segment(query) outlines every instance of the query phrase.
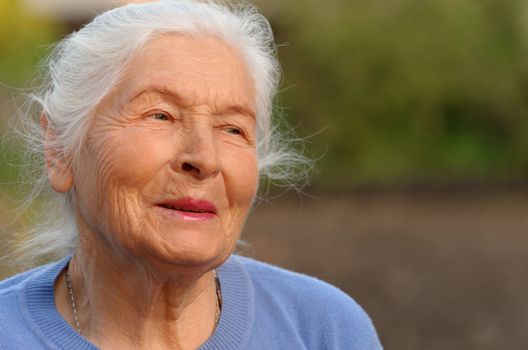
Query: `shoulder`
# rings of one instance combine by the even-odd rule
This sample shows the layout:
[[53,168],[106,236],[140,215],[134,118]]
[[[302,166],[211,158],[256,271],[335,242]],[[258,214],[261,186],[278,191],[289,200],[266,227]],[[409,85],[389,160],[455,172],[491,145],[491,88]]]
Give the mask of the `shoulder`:
[[24,313],[27,309],[28,294],[29,292],[32,296],[37,295],[46,294],[49,290],[53,288],[53,284],[57,271],[60,270],[67,260],[62,258],[62,260],[37,267],[33,269],[12,276],[0,282],[0,299],[3,301],[0,304],[0,321],[5,322],[15,318],[15,315]]
[[10,293],[19,289],[24,286],[26,282],[34,277],[44,274],[58,265],[62,263],[62,261],[59,261],[36,267],[32,269],[12,276],[0,281],[0,294]]
[[340,307],[345,306],[359,313],[364,314],[364,312],[358,304],[348,295],[336,287],[319,279],[272,265],[254,260],[246,257],[237,257],[237,259],[246,269],[254,285],[266,293],[275,294],[285,297],[293,297],[292,302],[298,302],[303,303],[309,301],[317,303],[320,302],[330,302],[331,306],[335,305]]
[[[286,318],[289,324],[299,328],[300,335],[305,338],[311,344],[310,348],[323,346],[329,348],[366,349],[377,349],[381,348],[377,334],[370,318],[360,305],[352,298],[338,288],[316,278],[257,261],[249,258],[236,256],[236,258],[246,269],[255,287],[255,294],[265,305],[266,309],[274,310],[275,314],[280,314],[279,318]],[[259,302],[257,298],[257,308]]]
[[[40,349],[47,346],[44,346],[40,337],[42,333],[37,323],[41,321],[48,321],[53,318],[48,312],[53,306],[53,283],[57,274],[69,259],[65,258],[59,261],[38,267],[33,269],[10,277],[0,282],[0,324],[0,349]],[[35,315],[40,316],[35,319]]]
[[35,284],[35,282],[40,282],[46,274],[60,263],[58,262],[53,263],[41,266],[35,268],[12,276],[4,280],[0,281],[0,299],[3,301],[0,304],[0,320],[6,323],[6,319],[12,318],[17,312],[15,311],[23,309],[23,306],[25,298],[25,291],[29,285]]
[[41,269],[40,267],[34,269],[17,274],[9,277],[1,281],[0,282],[0,295],[12,293],[12,292],[17,290],[24,285],[27,280]]

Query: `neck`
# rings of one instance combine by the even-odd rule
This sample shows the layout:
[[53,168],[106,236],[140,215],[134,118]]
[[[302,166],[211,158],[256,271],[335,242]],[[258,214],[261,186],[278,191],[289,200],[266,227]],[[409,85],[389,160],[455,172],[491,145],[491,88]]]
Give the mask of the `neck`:
[[[95,249],[88,249],[81,244],[70,264],[69,271],[79,322],[83,335],[100,348],[165,349],[195,349],[207,340],[214,331],[218,304],[215,280],[212,271],[198,274],[187,273],[167,275],[134,259],[107,252],[99,247]],[[59,311],[75,330],[77,328],[66,280],[62,275],[56,285],[56,298]]]

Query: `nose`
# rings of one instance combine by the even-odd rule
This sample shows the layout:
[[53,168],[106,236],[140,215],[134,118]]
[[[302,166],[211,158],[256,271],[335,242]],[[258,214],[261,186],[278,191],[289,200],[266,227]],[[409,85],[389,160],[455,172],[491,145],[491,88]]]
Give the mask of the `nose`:
[[221,162],[219,156],[218,146],[213,128],[208,125],[198,125],[196,124],[186,128],[183,143],[183,151],[177,159],[174,165],[175,170],[188,174],[197,179],[205,179],[216,176],[221,171]]

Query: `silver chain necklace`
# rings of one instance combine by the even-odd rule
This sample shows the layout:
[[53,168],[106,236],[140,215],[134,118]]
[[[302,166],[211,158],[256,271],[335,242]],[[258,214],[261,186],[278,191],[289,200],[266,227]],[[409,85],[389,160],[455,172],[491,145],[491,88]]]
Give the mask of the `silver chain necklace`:
[[66,280],[72,308],[74,319],[76,330],[82,337],[84,335],[83,334],[80,327],[79,319],[76,305],[72,286],[71,279],[69,271],[69,264],[68,264],[65,275],[66,275]]
[[[76,330],[81,336],[84,336],[80,326],[79,317],[75,300],[71,279],[69,271],[69,263],[68,265],[65,274],[68,289],[71,305],[73,315],[75,324]],[[215,324],[215,328],[217,327],[219,322],[222,305],[222,294],[219,279],[216,270],[213,270],[213,274],[215,281],[216,297]]]

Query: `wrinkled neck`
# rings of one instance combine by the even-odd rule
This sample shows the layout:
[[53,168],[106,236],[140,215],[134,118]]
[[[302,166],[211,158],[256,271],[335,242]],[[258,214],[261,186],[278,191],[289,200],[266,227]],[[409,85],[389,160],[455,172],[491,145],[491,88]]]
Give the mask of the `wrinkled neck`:
[[[86,338],[101,348],[132,348],[136,349],[149,348],[195,349],[207,340],[214,331],[217,305],[216,285],[212,271],[194,274],[186,269],[172,271],[160,270],[124,254],[118,254],[95,242],[86,242],[81,239],[79,246],[70,263],[69,272],[81,330]],[[62,277],[57,284],[57,299],[67,299],[67,283]],[[63,307],[59,309],[75,330],[72,306],[63,303]]]

